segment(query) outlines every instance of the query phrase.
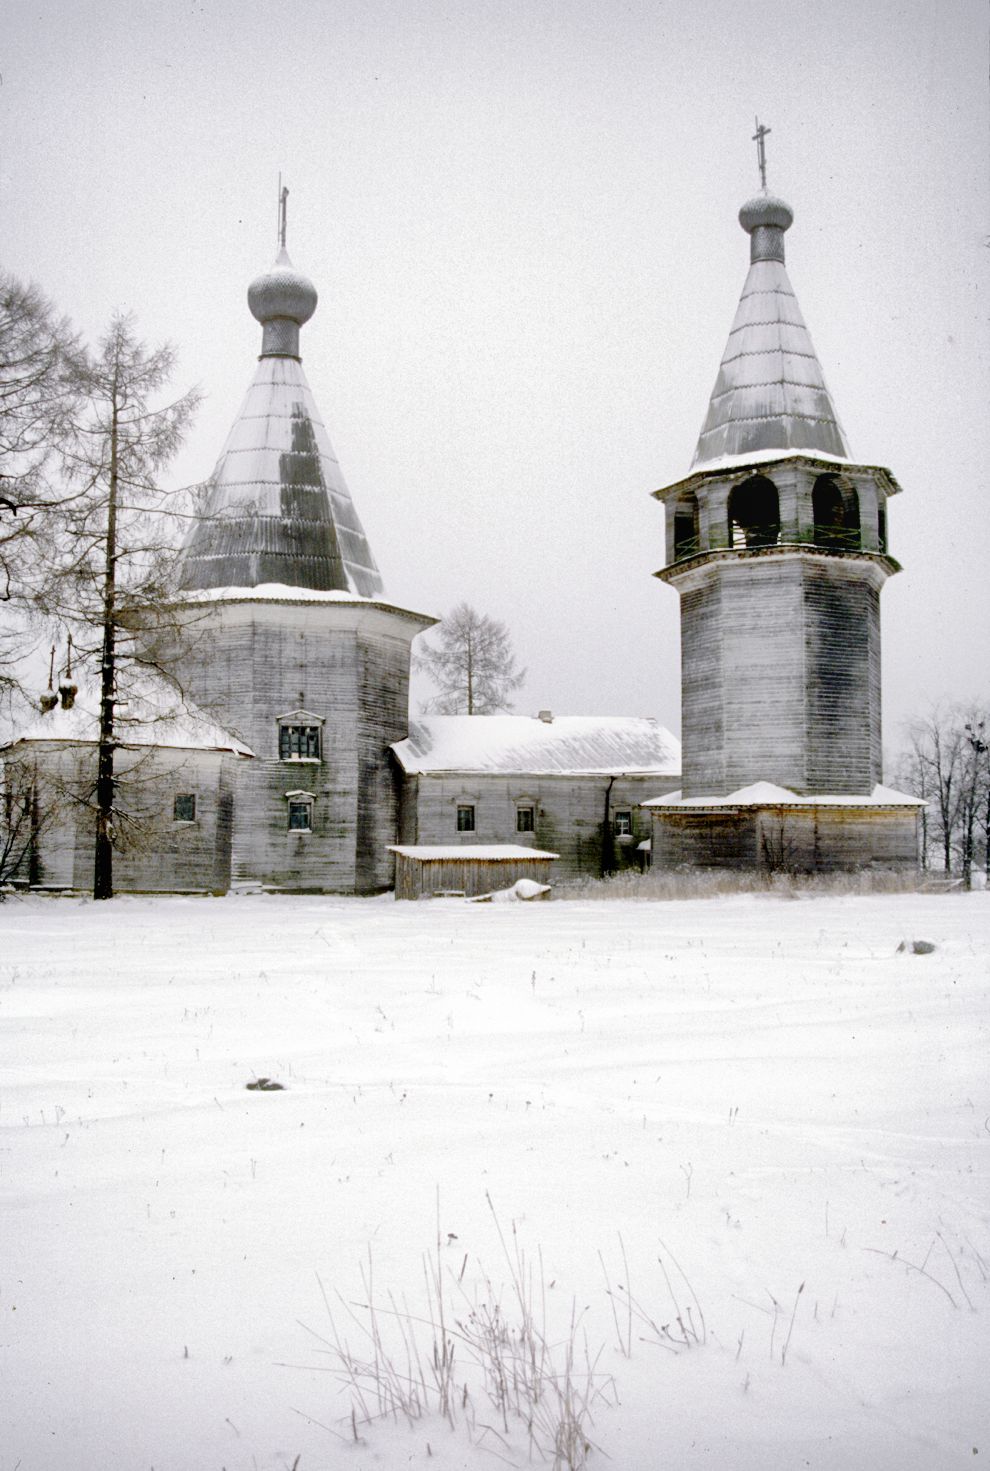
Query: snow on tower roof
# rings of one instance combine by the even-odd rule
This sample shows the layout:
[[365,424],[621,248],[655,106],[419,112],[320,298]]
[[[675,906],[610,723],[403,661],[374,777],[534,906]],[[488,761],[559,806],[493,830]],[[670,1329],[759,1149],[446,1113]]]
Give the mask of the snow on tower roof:
[[181,585],[187,589],[279,583],[317,590],[336,590],[373,598],[382,592],[383,582],[298,357],[300,328],[315,310],[318,296],[311,282],[294,268],[283,246],[272,268],[251,282],[248,295],[250,309],[263,326],[262,351],[255,374],[207,487],[205,504],[181,552]]
[[916,797],[879,784],[875,785],[869,794],[820,793],[800,794],[767,781],[759,781],[728,794],[684,798],[679,790],[642,803],[642,807],[689,810],[706,810],[715,808],[784,807],[843,807],[853,809],[903,807],[917,808],[927,804]]
[[740,224],[751,235],[751,263],[691,466],[704,469],[714,462],[743,461],[771,452],[808,451],[847,461],[851,454],[784,265],[784,234],[794,218],[788,204],[765,191],[741,207]]
[[409,736],[391,747],[408,774],[434,774],[442,772],[513,773],[536,775],[639,774],[673,777],[681,772],[680,742],[664,727],[652,719],[629,717],[564,716],[547,719],[516,715],[423,717],[410,723]]

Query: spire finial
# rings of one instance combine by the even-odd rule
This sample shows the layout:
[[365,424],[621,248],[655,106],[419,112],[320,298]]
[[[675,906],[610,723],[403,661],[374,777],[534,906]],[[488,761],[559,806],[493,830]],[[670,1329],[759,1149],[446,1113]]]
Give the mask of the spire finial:
[[771,132],[770,128],[762,124],[757,116],[755,120],[756,130],[752,140],[757,143],[758,163],[761,179],[761,188],[766,190],[766,166],[765,137]]
[[282,186],[282,177],[280,173],[279,178],[278,241],[280,248],[284,250],[286,246],[287,202],[289,192],[287,187]]

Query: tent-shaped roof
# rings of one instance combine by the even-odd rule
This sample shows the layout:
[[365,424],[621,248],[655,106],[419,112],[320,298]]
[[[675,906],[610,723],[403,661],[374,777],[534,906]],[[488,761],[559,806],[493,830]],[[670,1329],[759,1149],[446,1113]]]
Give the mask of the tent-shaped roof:
[[703,468],[712,463],[766,457],[766,452],[809,451],[848,461],[850,452],[784,265],[784,234],[794,218],[788,205],[765,191],[740,209],[740,223],[751,236],[751,263],[694,456],[693,467]]
[[181,586],[190,590],[275,583],[309,589],[348,592],[372,599],[382,592],[382,580],[302,368],[299,352],[299,329],[316,309],[317,295],[311,281],[295,271],[283,246],[273,267],[253,282],[247,295],[251,311],[263,326],[262,351],[255,375],[207,487],[204,505],[181,553]]
[[541,718],[513,715],[488,716],[435,716],[410,722],[409,736],[392,747],[404,771],[410,774],[435,774],[447,771],[500,774],[514,773],[535,775],[636,774],[670,777],[680,774],[681,758],[679,741],[657,721],[645,718],[580,716]]

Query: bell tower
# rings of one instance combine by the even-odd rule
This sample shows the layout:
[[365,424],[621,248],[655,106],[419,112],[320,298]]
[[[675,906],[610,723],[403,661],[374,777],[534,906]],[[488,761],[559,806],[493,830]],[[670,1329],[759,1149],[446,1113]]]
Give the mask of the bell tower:
[[[886,578],[900,569],[887,547],[887,501],[901,489],[887,468],[861,464],[852,457],[785,268],[785,235],[794,220],[790,206],[764,188],[738,212],[751,244],[749,269],[688,476],[654,493],[666,507],[666,566],[655,575],[678,591],[681,617],[683,791],[656,806],[671,816],[657,846],[675,860],[703,862],[760,861],[760,837],[720,845],[717,822],[682,853],[676,840],[677,812],[741,809],[769,790],[802,808],[876,806],[882,774],[880,686],[880,592]],[[816,852],[805,867],[831,866],[821,832],[816,829]],[[758,124],[761,176],[765,179],[764,133]],[[871,858],[854,845],[849,851],[853,865]]]

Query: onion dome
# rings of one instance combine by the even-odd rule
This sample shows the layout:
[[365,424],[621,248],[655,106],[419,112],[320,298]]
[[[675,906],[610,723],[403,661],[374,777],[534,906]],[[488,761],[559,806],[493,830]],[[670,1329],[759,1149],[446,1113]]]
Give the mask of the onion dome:
[[741,206],[739,223],[750,236],[751,263],[695,453],[693,467],[779,452],[820,452],[837,459],[849,459],[848,446],[785,268],[784,235],[793,222],[793,212],[786,202],[764,190]]
[[253,280],[248,289],[248,303],[251,313],[263,326],[262,356],[284,356],[299,357],[299,328],[313,316],[319,299],[316,289],[308,277],[295,270],[283,245],[272,267]]

